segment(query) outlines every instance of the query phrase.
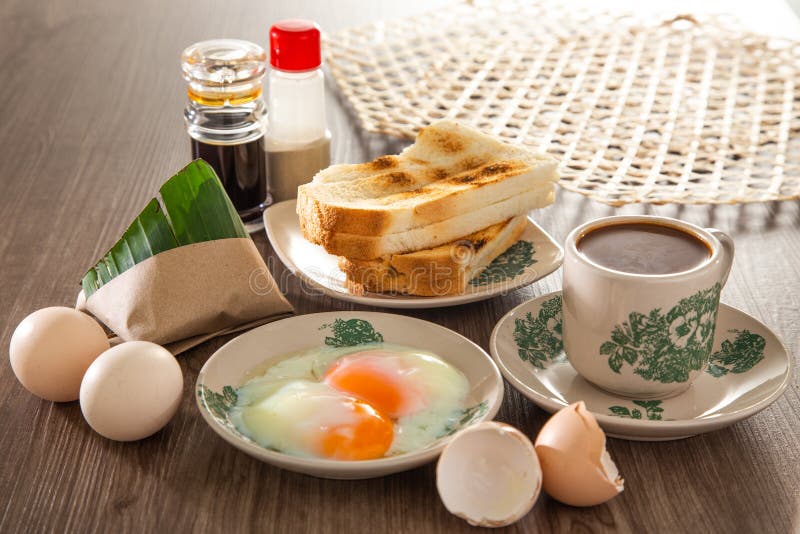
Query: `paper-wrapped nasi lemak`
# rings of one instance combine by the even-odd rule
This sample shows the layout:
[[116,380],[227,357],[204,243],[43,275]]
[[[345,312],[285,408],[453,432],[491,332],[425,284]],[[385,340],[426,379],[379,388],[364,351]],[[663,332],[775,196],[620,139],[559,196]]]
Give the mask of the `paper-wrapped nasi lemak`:
[[212,337],[269,322],[292,313],[292,307],[281,293],[212,168],[202,160],[195,160],[166,182],[160,189],[160,199],[152,199],[119,240],[84,276],[77,307],[92,314],[123,340],[145,340],[168,346],[176,354]]

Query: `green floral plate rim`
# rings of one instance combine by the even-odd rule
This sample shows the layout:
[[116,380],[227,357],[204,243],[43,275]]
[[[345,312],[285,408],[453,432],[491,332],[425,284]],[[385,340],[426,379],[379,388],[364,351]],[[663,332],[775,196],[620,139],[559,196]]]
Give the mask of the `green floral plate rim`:
[[288,200],[270,206],[264,213],[263,217],[266,233],[277,255],[287,268],[303,282],[304,289],[347,301],[388,308],[425,309],[458,305],[487,299],[506,294],[528,285],[550,274],[560,267],[563,259],[563,249],[554,239],[530,218],[519,240],[474,277],[463,294],[427,297],[420,296],[371,293],[361,295],[350,292],[345,281],[345,275],[338,267],[338,258],[325,252],[320,246],[312,244],[303,238],[296,212],[296,200]]
[[548,412],[554,412],[566,405],[583,400],[609,436],[635,440],[662,440],[679,439],[725,427],[755,414],[779,398],[790,382],[794,363],[785,345],[767,326],[739,309],[720,303],[716,332],[710,362],[685,393],[666,399],[633,399],[613,394],[594,386],[579,376],[567,359],[563,351],[561,313],[561,291],[543,295],[519,305],[502,317],[495,327],[490,340],[490,351],[507,381],[518,391]]

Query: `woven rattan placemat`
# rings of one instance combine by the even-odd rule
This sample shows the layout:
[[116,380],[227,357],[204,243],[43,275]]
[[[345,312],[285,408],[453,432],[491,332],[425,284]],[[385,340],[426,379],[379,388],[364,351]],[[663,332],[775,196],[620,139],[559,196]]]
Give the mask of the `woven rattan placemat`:
[[365,26],[326,37],[325,58],[338,87],[367,131],[412,139],[420,128],[441,118],[451,118],[550,153],[561,158],[561,186],[614,206],[635,202],[703,204],[778,200],[800,198],[800,94],[795,88],[800,81],[800,44],[748,33],[719,18],[696,19],[688,16],[656,21],[598,12],[572,12],[560,3],[540,2],[495,2],[484,5],[459,4],[416,17]]

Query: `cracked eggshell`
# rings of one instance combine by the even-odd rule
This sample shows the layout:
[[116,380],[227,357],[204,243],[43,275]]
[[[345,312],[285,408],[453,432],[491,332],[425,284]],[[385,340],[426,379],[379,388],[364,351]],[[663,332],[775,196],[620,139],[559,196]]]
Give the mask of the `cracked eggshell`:
[[542,428],[535,442],[535,449],[540,461],[543,474],[545,491],[553,498],[563,503],[574,506],[591,506],[603,503],[618,495],[623,489],[624,482],[606,449],[606,437],[593,415],[586,408],[582,401],[563,408],[551,417]]
[[518,520],[528,513],[538,498],[542,483],[542,473],[536,453],[530,440],[515,427],[495,422],[483,422],[459,432],[444,449],[437,465],[437,489],[445,507],[453,514],[476,526],[499,527],[508,525]]

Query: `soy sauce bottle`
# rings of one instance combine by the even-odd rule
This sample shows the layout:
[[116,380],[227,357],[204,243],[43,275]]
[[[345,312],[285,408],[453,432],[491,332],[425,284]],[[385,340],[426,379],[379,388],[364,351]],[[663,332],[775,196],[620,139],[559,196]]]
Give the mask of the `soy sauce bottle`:
[[189,102],[184,111],[184,118],[191,141],[192,158],[202,158],[214,168],[248,231],[253,232],[263,228],[262,212],[271,202],[268,193],[268,175],[264,139],[266,127],[266,108],[262,96],[262,82],[266,72],[267,57],[265,51],[259,46],[251,42],[231,39],[220,39],[200,42],[185,49],[181,58],[183,77],[188,83]]

